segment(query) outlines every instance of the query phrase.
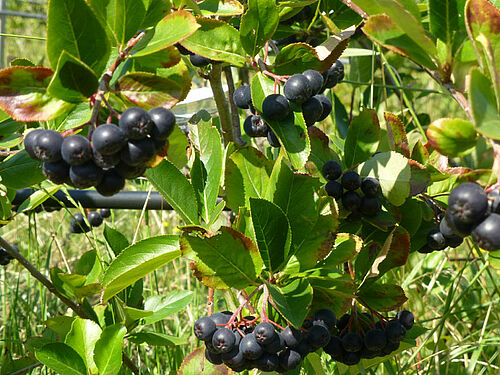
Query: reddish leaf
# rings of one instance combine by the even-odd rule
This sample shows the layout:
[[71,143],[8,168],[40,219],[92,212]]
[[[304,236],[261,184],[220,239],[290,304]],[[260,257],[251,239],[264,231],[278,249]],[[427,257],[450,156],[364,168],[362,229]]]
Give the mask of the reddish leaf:
[[431,180],[430,174],[428,170],[424,166],[417,162],[413,160],[409,160],[411,170],[410,189],[410,196],[414,196],[419,194],[425,192]]
[[24,122],[35,121],[46,121],[56,118],[72,109],[74,105],[58,99],[53,98],[46,92],[53,73],[52,69],[37,67],[31,67],[15,66],[6,69],[0,70],[0,108],[10,115],[13,119]]
[[407,301],[408,299],[405,295],[403,290],[400,286],[392,284],[384,284],[374,283],[362,287],[358,292],[359,297],[363,300],[364,304],[377,311],[391,311],[396,309]]
[[224,365],[214,365],[208,361],[205,357],[204,352],[205,351],[204,347],[201,347],[192,352],[185,357],[181,365],[177,374],[180,375],[205,374],[208,375],[230,375],[235,373]]
[[389,139],[394,150],[404,155],[405,157],[410,158],[410,153],[407,136],[403,122],[395,115],[389,112],[385,112],[384,115],[386,122]]

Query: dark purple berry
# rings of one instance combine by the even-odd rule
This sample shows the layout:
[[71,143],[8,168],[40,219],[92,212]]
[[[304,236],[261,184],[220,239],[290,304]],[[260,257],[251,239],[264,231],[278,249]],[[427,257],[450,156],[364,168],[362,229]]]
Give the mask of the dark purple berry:
[[365,196],[370,197],[376,197],[380,189],[380,184],[379,180],[373,177],[367,177],[362,180],[361,185],[361,189]]
[[121,160],[125,163],[133,166],[144,165],[155,156],[156,151],[153,140],[150,138],[143,139],[130,141],[122,148],[121,155]]
[[341,180],[342,186],[343,184],[344,189],[353,191],[358,189],[361,185],[361,179],[358,173],[354,171],[345,171],[343,175]]
[[332,359],[337,360],[341,359],[343,356],[345,351],[342,345],[342,340],[337,336],[331,336],[329,343],[323,348],[324,351],[332,357]]
[[64,139],[60,133],[54,130],[44,130],[34,137],[33,142],[33,153],[36,159],[45,162],[55,162],[61,160],[61,147]]
[[302,358],[301,354],[294,350],[290,349],[286,349],[280,353],[279,356],[279,360],[281,368],[285,371],[289,371],[294,369],[298,367],[300,364],[302,360]]
[[323,107],[320,101],[315,97],[311,97],[305,101],[302,105],[302,112],[305,122],[308,127],[311,126],[321,118],[323,111]]
[[103,169],[106,169],[111,168],[119,164],[121,160],[121,154],[120,152],[115,154],[107,155],[103,155],[94,150],[93,155],[93,160],[95,164],[99,167]]
[[343,188],[341,184],[339,182],[335,181],[328,181],[325,185],[325,190],[328,195],[336,199],[337,200],[341,198],[342,198],[343,192]]
[[337,321],[336,316],[334,312],[328,309],[319,309],[314,315],[314,321],[319,321],[323,322],[328,330],[331,331],[335,328],[336,322]]
[[322,121],[326,119],[330,114],[332,112],[332,108],[333,108],[331,100],[327,97],[323,95],[316,95],[313,97],[320,101],[322,105],[322,113],[318,120],[316,121]]
[[103,176],[103,170],[95,165],[93,161],[90,161],[82,165],[75,166],[71,166],[69,174],[71,182],[74,186],[83,189],[98,185],[101,181]]
[[109,218],[111,216],[111,212],[110,209],[104,208],[103,209],[99,209],[99,212],[102,218]]
[[342,168],[341,166],[338,162],[331,160],[324,163],[322,169],[322,174],[324,178],[330,181],[337,180],[342,174]]
[[70,222],[70,232],[73,233],[84,233],[90,231],[90,228],[86,222],[84,216],[80,213],[76,213],[73,217]]
[[312,90],[312,94],[315,95],[319,93],[320,92],[323,85],[324,81],[323,77],[321,73],[315,70],[307,70],[302,73],[308,80],[310,84]]
[[89,223],[92,227],[96,227],[100,226],[103,222],[103,219],[99,213],[100,212],[94,211],[88,212],[87,219]]
[[427,235],[427,246],[432,249],[435,250],[443,250],[446,246],[446,240],[442,233],[438,230],[436,229],[432,229]]
[[298,330],[291,326],[287,326],[285,329],[281,334],[285,342],[288,347],[296,347],[303,339],[303,335],[302,331]]
[[402,325],[408,330],[409,330],[413,327],[414,323],[414,316],[411,312],[406,310],[402,310],[397,313],[397,318]]
[[380,212],[382,207],[381,202],[377,199],[379,198],[373,198],[365,196],[364,196],[361,201],[360,211],[362,215],[367,216],[375,216]]
[[174,129],[176,122],[175,116],[172,111],[162,107],[157,107],[152,109],[148,112],[153,123],[151,135],[154,139],[167,139]]
[[61,149],[61,155],[63,160],[67,163],[72,166],[81,165],[91,160],[92,156],[92,149],[90,143],[87,138],[80,135],[72,135],[65,138],[62,144]]
[[123,176],[121,176],[114,168],[109,170],[105,171],[102,179],[100,183],[96,186],[96,190],[103,196],[112,196],[118,193],[124,188],[125,184],[125,180]]
[[274,132],[270,129],[268,131],[267,138],[270,145],[271,146],[277,148],[281,147],[281,145],[278,138]]
[[264,121],[261,116],[255,115],[250,115],[245,119],[243,127],[246,134],[250,137],[266,137],[268,132],[268,125]]
[[260,357],[264,353],[264,349],[262,347],[257,341],[254,334],[251,333],[242,338],[240,343],[239,348],[245,358],[249,360],[254,360]]
[[452,190],[449,196],[447,213],[464,223],[476,223],[483,219],[488,209],[488,202],[487,195],[479,185],[474,183],[463,183]]
[[273,325],[267,322],[263,322],[258,324],[255,328],[254,332],[255,336],[256,339],[259,344],[263,345],[271,343],[274,338],[276,334],[276,332]]
[[190,57],[191,64],[196,67],[203,67],[208,65],[212,63],[213,61],[207,58],[200,55],[195,54],[191,54]]
[[321,325],[314,325],[307,333],[306,337],[313,351],[315,351],[327,345],[330,339],[330,334],[328,330],[325,326]]
[[92,135],[92,144],[94,152],[104,155],[109,155],[118,153],[124,145],[126,141],[125,133],[121,128],[115,125],[111,124],[102,124],[95,129]]
[[45,130],[43,129],[37,128],[39,129],[34,129],[27,133],[25,137],[24,138],[24,145],[25,149],[28,154],[32,159],[36,159],[38,158],[35,153],[35,144],[36,144],[35,140],[39,134],[40,134]]
[[132,166],[125,163],[125,162],[121,161],[120,163],[116,165],[115,169],[117,172],[119,174],[126,179],[134,179],[139,177],[143,175],[147,168],[143,165]]
[[216,325],[214,321],[208,317],[201,317],[195,322],[194,327],[194,332],[196,337],[200,340],[205,341],[212,338],[212,336],[215,332],[217,329]]
[[220,313],[215,313],[209,316],[210,319],[214,321],[214,323],[218,326],[223,325],[228,323],[231,317],[231,315],[226,314],[222,312],[218,312]]
[[361,350],[363,345],[363,341],[362,337],[358,334],[353,332],[349,332],[342,337],[342,343],[343,347],[346,352],[357,352]]
[[362,200],[358,193],[354,191],[348,191],[343,194],[342,199],[342,203],[345,209],[346,209],[350,211],[356,211],[360,208]]
[[222,353],[226,353],[231,351],[234,347],[235,341],[235,337],[233,333],[230,329],[226,328],[219,328],[213,335],[212,340],[212,344],[216,349]]
[[500,215],[493,213],[480,223],[471,233],[474,240],[478,246],[485,250],[494,251],[500,249]]
[[307,101],[313,94],[311,85],[307,77],[302,74],[295,74],[288,79],[284,86],[284,93],[286,98],[291,101],[297,104],[301,104]]
[[267,119],[275,121],[280,121],[284,120],[288,117],[290,110],[289,102],[283,95],[277,94],[271,94],[264,99],[262,106],[262,115]]
[[390,342],[395,343],[399,342],[403,340],[406,334],[406,328],[396,319],[389,321],[386,326],[385,331],[387,336],[387,340]]
[[132,107],[123,112],[119,121],[119,125],[121,129],[129,140],[138,140],[146,138],[151,132],[153,128],[153,123],[150,116],[147,111],[141,108],[136,107]]
[[387,342],[387,337],[385,331],[376,328],[367,332],[365,335],[364,340],[365,347],[370,351],[374,351],[374,352],[382,350],[386,346]]
[[248,109],[252,102],[251,93],[251,86],[249,85],[243,85],[238,87],[235,91],[233,95],[233,101],[236,106],[242,109]]
[[361,359],[361,353],[360,351],[354,352],[350,352],[346,351],[343,358],[343,363],[349,366],[351,366],[355,365],[359,363]]
[[211,352],[207,349],[205,349],[205,358],[211,363],[215,365],[219,365],[223,363],[222,356],[221,354],[216,354]]
[[69,173],[70,166],[65,162],[61,160],[61,161],[50,163],[46,162],[42,163],[42,170],[45,176],[52,182],[56,184],[62,184],[70,182]]

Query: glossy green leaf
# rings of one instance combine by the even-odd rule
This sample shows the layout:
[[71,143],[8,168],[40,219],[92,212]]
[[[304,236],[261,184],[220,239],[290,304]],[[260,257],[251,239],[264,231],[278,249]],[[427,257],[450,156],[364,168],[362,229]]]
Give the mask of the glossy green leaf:
[[226,289],[231,288],[241,289],[254,284],[262,270],[263,262],[257,247],[249,238],[229,227],[221,227],[218,234],[210,236],[208,235],[196,235],[185,232],[182,235],[180,240],[182,255],[194,261],[191,267],[195,276],[203,283],[209,287],[216,289]]
[[394,152],[384,152],[375,155],[365,162],[358,166],[357,171],[363,177],[371,176],[377,178],[380,182],[382,193],[394,206],[399,206],[404,203],[410,192],[410,187],[411,171],[409,161],[405,157],[398,153]]
[[324,261],[320,265],[320,267],[331,268],[344,263],[350,260],[360,252],[362,248],[363,244],[363,240],[359,237],[353,234],[347,233],[338,233],[335,239],[335,243],[332,251]]
[[460,17],[463,16],[466,0],[429,0],[429,11],[430,29],[433,35],[443,41],[450,47],[453,43],[455,38],[461,40],[466,36],[464,35],[458,36],[460,29],[464,29],[464,24]]
[[275,32],[279,22],[279,15],[275,0],[248,0],[248,8],[245,14],[241,17],[240,32],[241,42],[247,53],[251,55],[252,57],[258,54],[258,53]]
[[226,163],[225,176],[226,197],[227,205],[236,212],[240,207],[249,207],[249,198],[262,198],[267,187],[272,168],[272,162],[265,157],[260,151],[254,148],[242,148],[231,154]]
[[83,360],[87,368],[91,372],[96,372],[97,367],[94,361],[94,348],[100,336],[102,331],[98,324],[93,321],[88,319],[76,318],[74,321],[70,330],[66,336],[64,342],[75,350]]
[[329,140],[328,136],[324,133],[316,126],[312,126],[308,128],[308,132],[311,145],[311,152],[309,156],[309,160],[307,164],[307,169],[312,175],[320,177],[322,181],[326,181],[322,175],[321,172],[323,165],[328,161],[332,160],[340,162],[340,158],[329,146]]
[[222,16],[234,16],[241,15],[244,11],[244,5],[237,0],[205,0],[198,4],[202,15],[207,16],[215,15]]
[[156,73],[158,68],[169,68],[179,63],[181,59],[181,55],[178,49],[174,46],[170,46],[165,48],[161,50],[150,54],[137,57],[133,54],[132,59],[135,71],[141,71],[153,73]]
[[61,132],[66,130],[71,129],[84,124],[90,121],[92,110],[90,107],[88,102],[82,102],[73,107],[73,109],[62,116],[48,122],[50,128]]
[[61,52],[55,73],[48,87],[48,93],[54,97],[65,101],[78,103],[93,95],[97,90],[99,83],[96,75],[89,66],[70,54],[66,51]]
[[48,94],[47,89],[54,71],[46,68],[16,66],[0,70],[0,108],[10,115],[13,119],[24,122],[33,121],[47,121],[58,117],[71,110],[75,105],[56,98],[54,98]]
[[165,14],[165,9],[168,9],[172,7],[172,3],[171,0],[146,0],[144,4],[147,4],[146,13],[141,29],[146,29],[150,27],[155,26],[158,22],[164,18]]
[[287,258],[291,243],[292,235],[290,225],[287,218],[281,209],[273,203],[263,199],[250,198],[250,210],[256,242],[265,265],[268,270],[273,271],[277,270]]
[[200,26],[195,18],[191,13],[184,10],[179,10],[169,14],[158,23],[155,28],[154,34],[146,47],[140,50],[134,54],[135,57],[148,55],[161,50],[178,42],[194,34]]
[[243,66],[246,62],[246,54],[241,43],[239,32],[233,27],[224,21],[199,17],[195,20],[202,26],[196,32],[182,41],[181,44],[190,51],[213,60],[226,62],[236,66]]
[[140,29],[141,25],[146,13],[146,9],[144,1],[132,0],[87,0],[90,6],[101,21],[110,35],[114,45],[126,45],[126,42],[136,34]]
[[126,237],[121,233],[115,229],[110,227],[106,223],[103,232],[106,241],[111,248],[114,254],[117,255],[121,253],[121,251],[128,247],[130,244]]
[[179,102],[185,99],[190,88],[190,82],[186,85],[167,77],[161,76],[146,72],[134,72],[122,76],[115,85],[115,93],[130,106],[138,106],[148,110],[157,107],[161,107],[171,108]]
[[127,337],[132,342],[136,344],[146,344],[152,346],[172,346],[183,345],[187,344],[187,338],[173,336],[157,332],[146,332],[142,332],[134,333]]
[[360,115],[354,118],[349,126],[344,148],[344,162],[348,168],[355,166],[357,164],[366,160],[377,150],[380,140],[380,127],[378,118],[375,110],[364,110]]
[[199,224],[198,210],[196,196],[192,186],[187,179],[174,165],[167,161],[163,161],[160,165],[154,168],[147,170],[146,175],[149,180],[163,197],[168,202],[187,224]]
[[105,273],[102,282],[104,289],[104,293],[102,298],[104,302],[108,300],[113,296],[143,277],[180,256],[178,240],[178,236],[172,235],[164,235],[150,238],[140,241],[123,250],[111,263]]
[[410,151],[406,132],[404,124],[401,119],[392,113],[388,112],[384,112],[384,116],[386,123],[387,130],[390,142],[393,150],[398,152],[405,156],[405,157],[410,158]]
[[0,175],[2,184],[10,188],[20,189],[32,186],[41,182],[47,178],[42,174],[41,163],[30,158],[28,154],[24,151],[22,151],[12,156],[0,163]]
[[317,205],[315,201],[314,193],[319,189],[319,180],[303,174],[295,174],[287,168],[282,168],[277,179],[276,190],[274,194],[273,202],[282,209],[287,216],[292,230],[292,252],[299,248],[304,240],[308,237],[312,229],[315,225],[318,219]]
[[82,255],[79,260],[76,267],[75,271],[77,274],[86,275],[86,284],[96,283],[100,277],[102,270],[101,260],[99,254],[96,250],[90,250]]
[[75,317],[72,317],[63,315],[59,315],[44,321],[44,324],[53,331],[61,338],[64,338],[70,330],[75,319]]
[[207,360],[205,356],[205,348],[200,347],[187,355],[184,359],[178,371],[177,375],[207,374],[208,375],[229,375],[233,374],[233,371],[223,364],[219,365],[214,365]]
[[431,38],[428,37],[420,20],[397,1],[389,0],[356,0],[356,4],[358,5],[366,12],[370,15],[381,14],[387,14],[408,37],[420,48],[432,55],[436,54],[436,48]]
[[279,286],[267,283],[266,284],[269,289],[270,295],[283,318],[293,326],[297,328],[301,327],[304,320],[308,313],[308,308],[312,300],[313,294],[313,290],[308,281],[301,279],[296,279],[283,286]]
[[289,75],[297,73],[301,73],[305,70],[310,69],[320,70],[321,62],[315,49],[311,46],[305,43],[292,43],[282,48],[276,57],[273,67],[273,70],[276,74]]
[[187,164],[188,161],[187,156],[187,150],[189,143],[188,139],[185,133],[177,126],[173,130],[168,139],[167,159],[176,167],[179,169],[183,169]]
[[483,135],[489,138],[500,140],[500,117],[498,108],[492,83],[486,76],[481,73],[479,69],[472,69],[470,76],[470,87],[469,100],[476,130]]
[[[266,121],[280,140],[293,167],[297,169],[302,169],[307,161],[311,150],[311,148],[306,126],[303,118],[300,113],[290,113],[288,117],[284,120],[279,122],[266,119]],[[259,114],[262,114],[262,105],[265,98],[275,92],[275,85],[274,81],[265,76],[260,72],[253,78],[251,86],[253,104]]]
[[49,62],[54,69],[57,67],[61,54],[65,51],[87,65],[99,76],[104,70],[110,53],[110,47],[106,33],[104,29],[94,13],[84,0],[49,0],[47,32],[47,53]]
[[147,299],[144,304],[144,309],[154,313],[144,319],[144,324],[152,324],[177,313],[182,310],[192,301],[194,294],[192,291],[174,291],[165,296],[152,296]]
[[339,273],[328,272],[324,272],[324,270],[314,271],[314,273],[306,276],[313,289],[314,298],[313,299],[313,309],[318,309],[325,308],[330,309],[340,316],[350,308],[357,286],[350,277],[350,275],[343,275]]
[[53,194],[59,190],[60,186],[52,186],[44,190],[39,190],[30,195],[18,208],[17,211],[19,213],[32,210],[37,207],[45,201],[50,198]]
[[222,142],[220,134],[216,127],[204,122],[200,122],[190,127],[190,132],[189,136],[193,145],[199,152],[200,161],[202,162],[206,172],[206,183],[202,192],[202,216],[207,224],[210,222],[213,216],[214,210],[217,204],[217,200],[223,172],[223,153]]
[[471,153],[476,146],[478,138],[477,134],[472,123],[468,121],[460,119],[456,119],[442,118],[431,123],[426,131],[429,142],[431,146],[443,155],[450,157],[464,156]]
[[406,302],[408,300],[403,290],[400,286],[392,284],[373,283],[371,284],[366,284],[359,289],[357,293],[363,300],[366,303],[372,308],[377,311],[391,311],[396,309]]
[[42,347],[42,349],[36,351],[35,355],[38,360],[52,370],[60,374],[71,375],[88,375],[84,361],[76,351],[69,346],[63,343],[51,343]]
[[124,336],[127,332],[126,328],[120,324],[116,324],[105,327],[95,345],[94,359],[100,374],[113,375],[117,374],[122,365],[122,349]]
[[[429,56],[429,51],[436,50],[430,39],[432,49],[424,49],[419,45],[402,29],[397,25],[395,20],[386,14],[373,15],[367,20],[363,30],[372,40],[397,53],[410,58],[416,62],[432,70],[438,69],[432,57],[433,55]],[[407,19],[405,18],[403,22]]]

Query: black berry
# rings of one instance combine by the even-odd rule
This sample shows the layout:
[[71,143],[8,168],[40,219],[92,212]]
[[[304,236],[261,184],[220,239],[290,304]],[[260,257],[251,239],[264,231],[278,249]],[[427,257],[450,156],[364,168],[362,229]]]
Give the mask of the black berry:
[[120,152],[119,152],[115,154],[107,155],[103,155],[94,150],[93,155],[93,160],[96,165],[101,168],[106,169],[111,168],[117,165],[121,160],[121,156]]
[[274,132],[270,129],[268,131],[267,138],[270,145],[271,146],[277,148],[281,147],[281,145],[278,138]]
[[208,65],[213,62],[209,59],[200,55],[195,54],[191,54],[190,56],[190,60],[193,66],[198,67],[203,67]]
[[442,233],[438,230],[436,229],[432,229],[427,235],[427,246],[432,249],[435,250],[441,250],[445,248],[446,246],[446,240]]
[[121,128],[115,125],[111,124],[102,124],[95,129],[92,135],[92,144],[94,152],[104,155],[109,155],[118,153],[126,142],[125,134]]
[[373,198],[365,196],[364,196],[361,201],[360,212],[365,216],[375,216],[381,211],[381,207],[382,207],[381,203],[377,198]]
[[404,339],[404,338],[406,334],[406,328],[396,319],[389,321],[386,326],[385,331],[387,336],[387,340],[393,343],[395,343],[399,342]]
[[411,312],[406,310],[402,310],[397,313],[397,318],[402,325],[408,330],[409,330],[413,327],[414,323],[414,316]]
[[335,328],[336,322],[337,321],[336,316],[334,312],[328,309],[322,309],[315,312],[314,317],[314,321],[319,321],[323,322],[329,331],[331,331]]
[[62,144],[61,149],[61,155],[63,160],[70,165],[80,165],[85,163],[89,161],[92,157],[92,151],[90,143],[87,138],[80,135],[72,135],[65,138]]
[[330,99],[324,95],[315,95],[314,98],[316,98],[322,105],[322,110],[323,108],[321,115],[317,121],[322,121],[326,119],[330,114],[332,111],[332,107],[333,109],[332,103]]
[[302,112],[305,122],[308,127],[311,126],[320,119],[323,111],[323,107],[320,101],[315,97],[311,97],[305,101],[302,105]]
[[267,136],[268,130],[268,125],[264,121],[261,116],[255,115],[249,115],[245,120],[243,127],[246,134],[250,137],[263,137]]
[[345,190],[357,190],[361,185],[361,179],[358,173],[354,171],[345,171],[343,175],[341,181],[342,184]]
[[65,162],[61,160],[61,161],[51,163],[45,162],[42,165],[42,170],[45,176],[52,182],[56,184],[62,184],[70,182],[69,176],[69,172],[70,166]]
[[357,352],[361,350],[363,345],[363,341],[362,337],[358,334],[353,332],[348,333],[342,337],[342,345],[345,351],[348,352]]
[[313,327],[308,331],[307,335],[307,339],[313,351],[314,351],[327,345],[330,339],[330,334],[328,330],[325,326],[321,325],[313,325]]
[[222,356],[221,354],[217,354],[212,352],[207,349],[205,349],[205,358],[211,363],[215,365],[219,365],[223,363]]
[[99,212],[102,218],[109,218],[111,216],[111,212],[110,209],[104,208],[103,209],[99,209]]
[[328,195],[336,199],[337,200],[341,198],[343,194],[343,188],[341,184],[339,182],[335,181],[328,181],[325,185],[325,190]]
[[488,200],[486,194],[478,184],[472,183],[463,183],[451,191],[448,201],[448,208],[447,212],[459,220],[464,223],[476,223],[482,219],[488,210]]
[[297,104],[301,104],[308,100],[312,95],[312,89],[308,79],[302,74],[295,74],[288,79],[284,86],[284,93],[286,98],[291,101]]
[[471,233],[473,238],[477,245],[486,250],[491,251],[500,249],[500,215],[494,213],[489,216],[476,227]]
[[146,138],[151,132],[153,127],[153,123],[150,116],[147,111],[141,108],[136,107],[132,107],[123,112],[119,121],[119,125],[122,130],[125,134],[130,140],[138,140]]
[[167,139],[174,129],[176,122],[175,116],[172,111],[162,107],[157,107],[152,109],[148,112],[153,123],[151,135],[154,139]]
[[271,94],[264,99],[262,106],[262,113],[264,117],[270,120],[277,121],[281,121],[287,118],[289,114],[290,110],[289,102],[283,95],[277,94]]
[[373,177],[367,177],[362,180],[361,185],[361,189],[365,196],[370,197],[376,197],[380,189],[380,184],[379,180]]
[[125,180],[123,176],[121,176],[114,168],[109,170],[105,171],[101,181],[96,187],[96,189],[101,195],[106,196],[112,196],[120,192],[124,188],[125,184]]
[[206,340],[210,339],[215,332],[217,328],[215,322],[211,319],[208,317],[201,317],[195,322],[194,327],[194,332],[196,337],[200,340],[206,341]]
[[262,347],[257,341],[254,334],[250,333],[243,338],[240,343],[239,348],[245,358],[250,360],[254,360],[260,357],[264,352]]
[[387,338],[386,333],[382,330],[377,328],[367,332],[365,335],[364,340],[365,347],[370,351],[380,351],[386,346],[387,342]]
[[34,137],[33,142],[33,153],[36,159],[45,162],[55,162],[61,160],[61,147],[64,139],[60,133],[54,130],[44,130]]
[[103,219],[99,213],[100,212],[94,211],[88,212],[87,219],[89,223],[92,227],[96,227],[100,226],[103,222]]
[[348,191],[343,194],[342,199],[342,203],[345,209],[346,209],[350,211],[356,211],[360,208],[362,200],[358,193],[354,191]]
[[126,179],[134,179],[143,175],[147,168],[143,165],[139,165],[133,166],[129,165],[122,161],[120,163],[116,165],[115,169],[117,172],[119,174]]
[[322,174],[325,178],[326,179],[331,181],[333,180],[337,180],[342,174],[342,168],[341,166],[338,162],[331,160],[324,163],[322,169]]
[[291,326],[287,326],[283,331],[281,334],[285,342],[288,347],[294,347],[298,345],[302,340],[303,339],[303,335],[302,331],[298,330]]
[[251,93],[251,86],[249,85],[243,85],[238,87],[235,91],[233,95],[233,101],[237,107],[238,107],[242,109],[248,109],[252,102]]
[[312,94],[315,95],[319,93],[320,92],[323,85],[324,81],[322,74],[315,70],[307,70],[303,72],[303,74],[309,81],[312,90]]
[[73,233],[84,233],[90,231],[90,227],[87,224],[83,215],[79,213],[78,213],[73,216],[73,217],[70,222],[70,232]]
[[153,140],[150,138],[144,138],[144,139],[129,141],[123,148],[121,152],[121,160],[127,164],[134,166],[143,165],[154,157],[156,151]]
[[280,353],[279,356],[279,360],[281,368],[285,371],[289,371],[294,369],[301,363],[302,359],[302,358],[301,354],[300,354],[294,350],[290,349],[286,349]]
[[101,181],[103,176],[103,170],[95,165],[93,161],[90,161],[82,165],[75,166],[71,166],[69,174],[71,182],[74,186],[83,189],[98,185]]
[[24,145],[25,149],[28,154],[32,159],[36,159],[38,158],[35,153],[35,144],[36,144],[35,140],[39,134],[41,134],[44,130],[45,129],[35,129],[30,131],[24,138]]
[[226,328],[219,328],[213,335],[212,340],[212,344],[216,349],[222,353],[230,352],[233,348],[235,343],[235,337],[233,333],[230,329]]
[[260,323],[256,326],[254,331],[255,337],[258,343],[262,345],[269,344],[273,340],[276,333],[275,329],[274,329],[273,325],[267,322],[264,322]]

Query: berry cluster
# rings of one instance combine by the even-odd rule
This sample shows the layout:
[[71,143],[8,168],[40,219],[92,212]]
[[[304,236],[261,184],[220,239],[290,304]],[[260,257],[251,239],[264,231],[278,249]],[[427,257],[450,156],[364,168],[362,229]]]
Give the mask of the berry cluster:
[[[377,197],[380,189],[380,183],[376,178],[368,177],[361,179],[360,175],[354,171],[349,171],[343,172],[340,164],[335,161],[327,161],[322,168],[322,174],[328,181],[324,187],[327,194],[337,200],[341,200],[343,207],[351,212],[347,219],[353,221],[357,221],[361,220],[362,216],[376,216],[381,210],[382,205],[380,201]],[[364,195],[362,197],[356,190],[361,189]],[[341,177],[341,182],[336,181]]]
[[[332,104],[329,98],[321,94],[325,89],[332,88],[344,78],[344,66],[338,59],[327,72],[321,73],[315,70],[307,70],[301,74],[295,74],[288,79],[284,86],[284,95],[275,93],[268,96],[264,99],[262,106],[262,116],[269,120],[278,122],[286,120],[292,111],[301,111],[307,126],[312,126],[317,122],[326,119],[332,110]],[[233,100],[236,106],[242,109],[249,109],[252,114],[245,119],[243,127],[246,134],[250,137],[267,137],[269,144],[273,147],[281,147],[278,138],[261,116],[257,114],[252,102],[250,85],[242,85],[237,88],[233,95]]]
[[437,250],[442,250],[449,246],[452,247],[457,247],[463,242],[463,238],[470,235],[476,244],[485,250],[492,251],[500,249],[500,191],[494,190],[487,194],[477,183],[463,183],[452,190],[449,196],[448,203],[448,208],[444,217],[439,224],[439,229],[435,229],[430,231],[427,237],[427,244],[418,252],[427,253]]
[[148,112],[141,108],[134,107],[126,110],[121,116],[118,126],[109,123],[98,126],[92,134],[91,141],[80,135],[71,135],[65,138],[58,132],[54,130],[36,129],[28,133],[24,140],[25,149],[32,158],[43,162],[42,167],[44,173],[49,180],[57,184],[65,183],[71,186],[84,189],[94,186],[99,193],[104,196],[111,196],[122,190],[125,184],[125,179],[133,179],[143,175],[150,161],[159,153],[163,151],[167,143],[167,139],[175,127],[175,116],[171,111],[162,107],[153,108]]
[[[10,262],[10,261],[14,259],[3,247],[0,247],[0,266],[7,266]],[[19,252],[19,250],[17,246],[13,245],[12,246],[15,250],[15,251]]]
[[[376,322],[371,314],[367,313],[357,314],[346,314],[338,320],[336,326],[338,330],[338,335],[332,335],[328,345],[324,347],[324,351],[331,356],[333,360],[349,365],[356,365],[362,359],[371,359],[388,355],[398,349],[408,330],[412,328],[414,324],[414,315],[407,310],[399,311],[395,318],[388,320],[382,319]],[[354,330],[355,326],[359,331]]]
[[85,233],[90,231],[92,227],[96,227],[100,226],[103,222],[103,218],[108,218],[112,215],[109,209],[101,209],[98,211],[90,211],[87,216],[88,225],[84,216],[80,213],[75,214],[71,220],[70,225],[70,233]]
[[331,331],[335,328],[336,318],[332,311],[324,309],[317,311],[313,318],[306,321],[307,327],[303,326],[301,330],[288,326],[279,333],[270,322],[262,322],[257,325],[255,317],[246,317],[239,321],[236,320],[231,312],[216,313],[208,317],[202,317],[195,322],[194,331],[197,338],[205,342],[206,347],[205,354],[207,360],[214,364],[224,364],[237,372],[256,368],[262,371],[274,371],[283,372],[292,370],[299,366],[302,360],[310,353],[324,347],[329,343]]

